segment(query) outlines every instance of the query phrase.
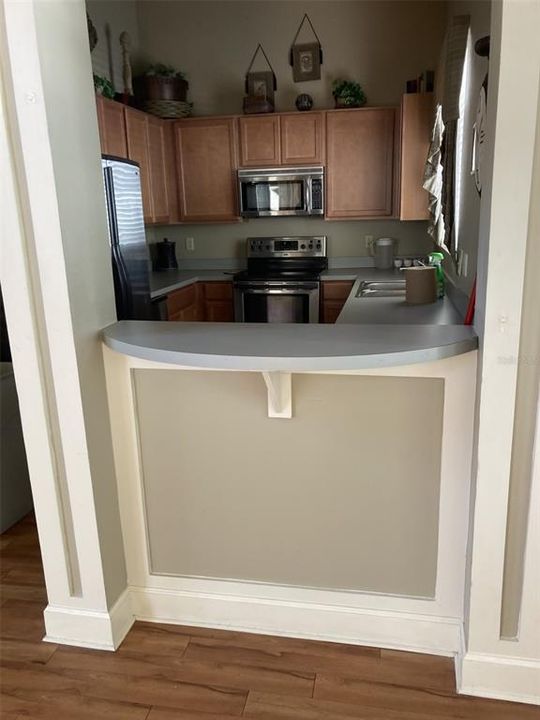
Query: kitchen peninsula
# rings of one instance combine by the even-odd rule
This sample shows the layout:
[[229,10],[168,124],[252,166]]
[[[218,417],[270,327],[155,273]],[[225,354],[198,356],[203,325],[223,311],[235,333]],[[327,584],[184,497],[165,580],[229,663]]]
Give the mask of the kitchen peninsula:
[[[386,298],[357,298],[358,277],[336,324],[164,323],[129,321],[114,324],[103,331],[104,350],[124,541],[135,616],[144,619],[451,653],[459,650],[462,617],[475,386],[477,337],[472,329],[462,325],[447,301],[435,303],[438,315],[425,324],[405,315],[389,324],[380,319],[393,317]],[[379,323],[351,322],[362,302],[378,312]],[[373,268],[360,271],[373,277]]]

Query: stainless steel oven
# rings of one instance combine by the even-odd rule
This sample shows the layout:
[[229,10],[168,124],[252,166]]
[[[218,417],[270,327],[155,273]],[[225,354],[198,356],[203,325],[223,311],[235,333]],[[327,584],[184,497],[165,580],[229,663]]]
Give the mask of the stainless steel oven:
[[235,319],[240,322],[287,323],[315,323],[319,321],[319,307],[320,283],[316,281],[247,280],[235,283]]
[[235,307],[235,321],[240,322],[285,323],[310,323],[319,321],[320,272],[327,267],[326,236],[296,236],[294,237],[265,237],[247,238],[247,270],[235,275],[233,282]]
[[240,206],[241,215],[248,218],[290,216],[324,216],[324,171],[322,167],[300,167],[298,168],[245,169],[238,171]]

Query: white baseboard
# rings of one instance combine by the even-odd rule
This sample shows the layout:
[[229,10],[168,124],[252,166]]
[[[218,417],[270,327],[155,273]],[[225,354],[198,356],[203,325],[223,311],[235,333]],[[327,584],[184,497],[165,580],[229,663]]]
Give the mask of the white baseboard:
[[466,653],[461,660],[461,671],[459,676],[458,691],[462,694],[540,705],[540,660],[533,660],[476,653]]
[[126,589],[108,613],[48,605],[44,612],[44,616],[46,631],[45,641],[53,643],[79,646],[112,651],[117,649],[134,622],[130,590]]
[[184,591],[131,587],[133,613],[138,620],[208,627],[231,630],[373,646],[452,656],[460,650],[461,624],[460,619],[389,611],[310,603],[214,594],[193,593]]

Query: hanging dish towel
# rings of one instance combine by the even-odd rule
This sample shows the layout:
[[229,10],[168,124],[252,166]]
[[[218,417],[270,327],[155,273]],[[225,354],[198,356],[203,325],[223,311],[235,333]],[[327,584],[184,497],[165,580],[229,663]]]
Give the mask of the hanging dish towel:
[[425,168],[423,187],[429,194],[428,206],[430,217],[428,232],[438,246],[444,247],[445,232],[442,208],[443,168],[441,161],[441,150],[445,126],[442,119],[442,106],[438,103],[436,113],[432,136]]

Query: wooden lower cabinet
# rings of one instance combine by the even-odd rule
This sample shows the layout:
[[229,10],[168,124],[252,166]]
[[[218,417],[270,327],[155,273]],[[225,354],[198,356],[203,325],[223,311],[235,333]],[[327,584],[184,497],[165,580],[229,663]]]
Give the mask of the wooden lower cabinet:
[[171,293],[167,296],[167,317],[169,321],[177,321],[184,322],[204,320],[204,310],[202,302],[200,283],[194,283],[186,287],[181,288]]
[[353,281],[322,281],[321,287],[320,323],[335,323],[351,291],[353,285]]
[[203,292],[204,312],[204,319],[209,322],[234,322],[233,288],[231,282],[208,282],[206,283],[201,283]]
[[192,322],[234,322],[233,288],[231,282],[216,281],[216,282],[195,283],[170,293],[167,297],[167,317],[168,321]]

